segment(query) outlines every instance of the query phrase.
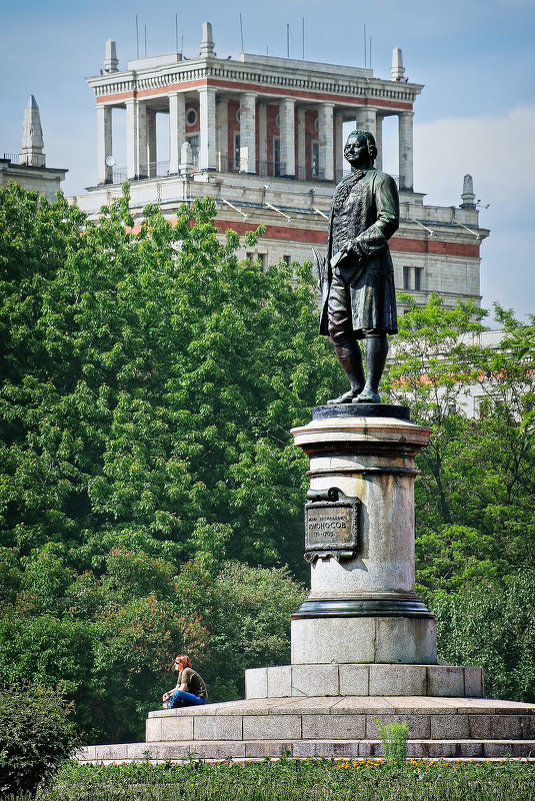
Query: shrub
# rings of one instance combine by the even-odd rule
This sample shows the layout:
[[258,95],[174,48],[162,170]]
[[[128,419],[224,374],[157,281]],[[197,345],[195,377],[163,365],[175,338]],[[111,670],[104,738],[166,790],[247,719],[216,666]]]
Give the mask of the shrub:
[[408,728],[406,723],[400,723],[392,722],[388,724],[384,724],[380,721],[376,719],[377,728],[382,742],[383,754],[387,763],[405,763],[407,752]]
[[0,795],[11,793],[35,793],[39,784],[51,776],[70,755],[79,741],[74,724],[70,718],[71,707],[53,690],[39,685],[21,688],[5,685],[0,688]]

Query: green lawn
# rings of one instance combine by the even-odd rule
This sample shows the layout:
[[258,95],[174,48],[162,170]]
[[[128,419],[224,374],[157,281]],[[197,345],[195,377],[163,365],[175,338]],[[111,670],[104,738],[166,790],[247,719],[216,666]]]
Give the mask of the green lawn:
[[54,783],[38,793],[38,801],[110,801],[117,799],[133,801],[202,801],[225,799],[232,801],[283,801],[287,799],[351,799],[357,801],[419,801],[430,799],[441,801],[532,801],[535,797],[535,764],[512,760],[493,762],[455,762],[407,760],[404,764],[387,764],[381,761],[300,760],[286,759],[243,764],[238,762],[210,764],[194,759],[189,764],[181,765],[171,763],[155,766],[145,763],[104,766],[81,766],[76,763],[68,763],[55,778]]

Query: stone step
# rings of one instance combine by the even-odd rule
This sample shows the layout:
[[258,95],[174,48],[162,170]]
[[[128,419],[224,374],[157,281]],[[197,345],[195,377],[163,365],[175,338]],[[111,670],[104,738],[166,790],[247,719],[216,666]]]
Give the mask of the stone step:
[[503,758],[509,755],[516,758],[535,757],[535,705],[492,699],[457,697],[399,696],[379,697],[336,696],[332,697],[297,697],[250,699],[169,710],[155,710],[148,714],[145,743],[87,746],[79,751],[77,757],[82,762],[132,762],[149,758],[157,762],[187,760],[193,757],[215,760],[277,758],[288,753],[296,758],[319,757],[361,758],[382,756],[382,750],[376,723],[406,722],[409,730],[408,755],[423,758]]
[[[382,756],[382,746],[378,739],[348,740],[317,739],[305,740],[252,740],[209,741],[195,740],[176,742],[160,742],[86,746],[78,751],[76,757],[79,762],[89,764],[129,763],[148,759],[152,762],[159,763],[167,761],[188,761],[195,758],[218,760],[262,759],[266,757],[277,758],[287,755],[298,758],[322,757],[326,758],[337,757],[352,759]],[[463,759],[478,758],[535,758],[535,740],[493,739],[472,740],[468,739],[441,740],[413,739],[407,742],[407,756],[418,758],[456,758]]]
[[146,743],[169,741],[242,741],[352,740],[372,740],[378,737],[377,720],[383,723],[406,722],[411,740],[530,740],[535,738],[535,705],[486,699],[410,697],[338,697],[253,699],[172,710],[150,711],[146,724]]

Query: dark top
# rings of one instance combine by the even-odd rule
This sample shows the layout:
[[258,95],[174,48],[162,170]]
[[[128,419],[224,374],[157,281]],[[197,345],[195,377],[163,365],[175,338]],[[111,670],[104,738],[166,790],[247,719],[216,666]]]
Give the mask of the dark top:
[[187,691],[201,698],[207,699],[207,692],[205,682],[199,674],[190,667],[186,667],[183,671],[179,672],[177,684],[177,688],[183,684],[186,684]]

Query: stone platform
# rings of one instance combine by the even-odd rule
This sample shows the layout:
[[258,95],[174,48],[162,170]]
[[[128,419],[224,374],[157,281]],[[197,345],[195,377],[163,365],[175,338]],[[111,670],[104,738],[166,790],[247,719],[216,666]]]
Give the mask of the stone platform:
[[77,758],[82,762],[127,762],[141,760],[148,756],[155,761],[181,761],[191,755],[207,759],[245,759],[283,756],[287,751],[294,757],[341,757],[354,758],[383,755],[375,722],[406,722],[409,729],[408,756],[433,758],[448,757],[469,758],[524,757],[535,756],[535,705],[489,699],[415,696],[365,697],[336,697],[250,699],[175,710],[159,710],[148,713],[146,743],[88,746],[80,750]]

